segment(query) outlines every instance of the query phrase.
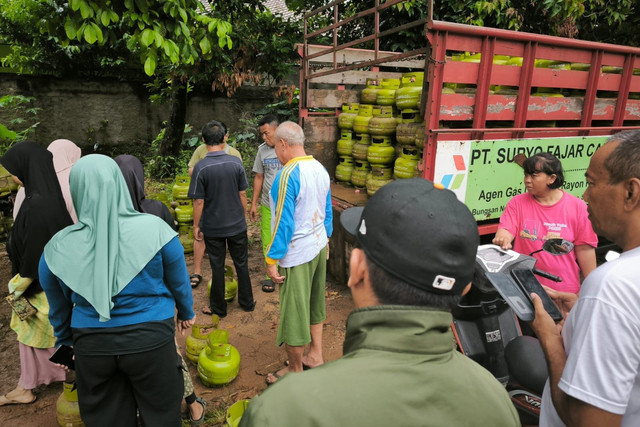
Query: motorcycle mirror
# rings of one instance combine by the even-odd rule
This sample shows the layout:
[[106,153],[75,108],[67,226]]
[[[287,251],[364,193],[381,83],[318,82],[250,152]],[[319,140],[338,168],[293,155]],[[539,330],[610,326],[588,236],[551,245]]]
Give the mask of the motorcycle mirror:
[[543,245],[543,250],[554,255],[564,255],[570,253],[574,248],[574,243],[565,239],[550,239],[546,241]]
[[565,239],[558,238],[554,239],[549,239],[543,244],[542,249],[537,250],[531,253],[530,256],[536,253],[543,251],[547,252],[554,255],[565,255],[571,252],[574,248],[574,243]]

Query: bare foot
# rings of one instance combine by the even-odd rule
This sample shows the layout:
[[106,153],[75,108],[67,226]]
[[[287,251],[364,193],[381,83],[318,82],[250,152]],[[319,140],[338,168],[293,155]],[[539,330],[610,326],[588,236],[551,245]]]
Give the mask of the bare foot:
[[321,359],[313,359],[307,355],[303,356],[302,360],[303,366],[305,366],[309,368],[314,368],[319,366],[323,364],[325,362]]
[[36,398],[32,391],[24,389],[18,385],[16,388],[3,396],[0,396],[0,406],[11,404],[28,404],[33,402]]

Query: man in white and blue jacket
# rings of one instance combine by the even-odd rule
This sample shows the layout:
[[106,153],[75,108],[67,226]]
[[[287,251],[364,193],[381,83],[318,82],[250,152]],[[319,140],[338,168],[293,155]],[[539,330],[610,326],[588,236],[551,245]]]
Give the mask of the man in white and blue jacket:
[[[271,189],[271,203],[272,218],[271,223],[272,239],[267,249],[267,275],[279,286],[280,308],[280,319],[277,340],[278,345],[284,344],[289,359],[286,367],[267,376],[266,382],[271,385],[282,375],[288,372],[297,372],[322,364],[322,326],[326,317],[325,298],[327,247],[332,231],[332,213],[329,175],[323,165],[304,152],[304,131],[294,122],[284,122],[277,128],[275,136],[275,152],[284,167],[276,176]],[[302,354],[307,343],[311,346],[307,355]]]

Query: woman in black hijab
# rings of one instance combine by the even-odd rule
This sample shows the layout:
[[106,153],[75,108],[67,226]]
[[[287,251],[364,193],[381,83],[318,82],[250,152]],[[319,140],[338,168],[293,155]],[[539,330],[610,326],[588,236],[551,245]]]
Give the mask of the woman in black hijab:
[[18,334],[21,368],[21,375],[16,389],[0,397],[0,406],[8,404],[24,404],[33,402],[36,398],[32,391],[38,385],[65,380],[65,372],[48,361],[48,357],[54,352],[55,337],[48,319],[49,305],[38,280],[38,265],[45,245],[56,232],[73,223],[68,213],[52,161],[52,153],[34,142],[24,141],[14,145],[0,158],[0,162],[25,189],[26,197],[16,217],[7,242],[7,251],[12,264],[12,272],[14,276],[9,283],[9,293],[22,304],[14,304],[17,306],[32,305],[36,311],[17,308],[12,311],[11,328]]
[[174,220],[168,208],[160,201],[146,198],[144,190],[144,174],[143,167],[139,159],[131,155],[120,155],[114,159],[120,168],[124,176],[135,210],[139,212],[151,214],[161,218],[175,230],[177,230]]

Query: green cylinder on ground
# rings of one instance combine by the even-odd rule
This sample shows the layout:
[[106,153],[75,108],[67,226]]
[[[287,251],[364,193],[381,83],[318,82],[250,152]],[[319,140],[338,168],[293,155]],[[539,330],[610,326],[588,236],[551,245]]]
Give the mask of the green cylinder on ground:
[[240,359],[240,355],[237,349],[233,345],[222,343],[215,343],[217,344],[208,343],[206,347],[201,351],[198,361],[198,374],[202,382],[205,386],[212,387],[224,385],[229,383],[237,377],[239,371]]
[[217,315],[213,314],[210,322],[202,323],[197,323],[192,326],[191,332],[186,339],[186,354],[189,361],[195,365],[197,365],[199,356],[202,350],[206,347],[209,336],[218,326],[219,322],[219,318]]
[[188,199],[188,193],[190,182],[190,177],[187,175],[180,175],[175,177],[175,183],[172,189],[173,200]]
[[81,418],[79,408],[77,390],[75,387],[75,383],[63,382],[63,392],[58,398],[56,404],[57,421],[59,426],[64,427],[84,427],[85,425]]

